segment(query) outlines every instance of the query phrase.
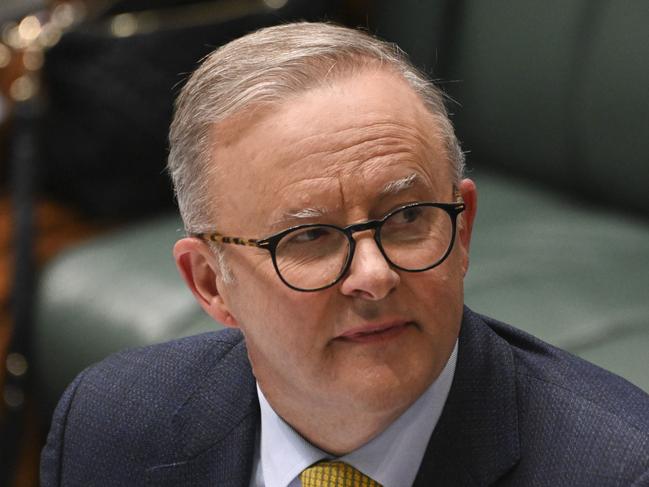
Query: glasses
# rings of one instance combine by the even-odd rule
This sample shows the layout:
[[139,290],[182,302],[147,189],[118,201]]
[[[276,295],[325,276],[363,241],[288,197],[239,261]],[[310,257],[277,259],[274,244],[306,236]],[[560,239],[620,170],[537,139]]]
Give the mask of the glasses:
[[420,202],[408,204],[394,209],[381,218],[341,227],[328,224],[305,224],[292,227],[262,239],[247,239],[222,235],[218,233],[192,235],[212,242],[256,247],[269,251],[278,276],[287,286],[297,291],[310,292],[321,290],[335,285],[348,271],[354,255],[356,240],[352,237],[355,233],[373,230],[376,244],[386,261],[394,268],[409,272],[422,272],[440,265],[449,255],[454,245],[458,215],[466,208],[459,193],[455,189],[456,203]]

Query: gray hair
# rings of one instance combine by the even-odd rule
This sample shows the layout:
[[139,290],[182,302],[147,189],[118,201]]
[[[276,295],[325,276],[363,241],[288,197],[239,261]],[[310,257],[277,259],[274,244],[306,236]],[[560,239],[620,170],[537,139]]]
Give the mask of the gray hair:
[[212,162],[212,149],[215,142],[210,134],[211,126],[255,106],[280,102],[316,86],[335,75],[348,75],[368,67],[379,67],[389,69],[399,74],[421,98],[432,115],[437,119],[456,181],[461,179],[464,169],[464,157],[444,105],[444,93],[411,64],[404,53],[396,45],[379,40],[364,32],[331,24],[302,22],[264,28],[228,43],[207,56],[185,85],[177,99],[169,136],[170,146],[168,169],[172,178],[181,215],[187,232],[200,233],[213,229],[211,208],[215,205],[210,199],[209,183],[218,175]]

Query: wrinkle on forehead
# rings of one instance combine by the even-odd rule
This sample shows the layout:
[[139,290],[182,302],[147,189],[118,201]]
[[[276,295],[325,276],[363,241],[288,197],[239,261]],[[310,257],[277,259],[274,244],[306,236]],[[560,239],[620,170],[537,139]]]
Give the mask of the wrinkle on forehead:
[[[344,209],[351,196],[371,194],[376,204],[387,198],[399,195],[417,187],[421,191],[435,191],[432,182],[417,168],[413,167],[407,170],[412,171],[403,176],[396,176],[391,179],[381,178],[377,181],[372,181],[372,173],[361,171],[357,174],[343,178],[338,177],[310,179],[302,179],[287,185],[282,192],[286,196],[283,202],[278,204],[273,225],[280,228],[291,223],[296,224],[301,220],[320,220],[331,217]],[[326,202],[326,206],[309,206],[316,202]]]
[[359,164],[375,162],[384,157],[410,159],[414,159],[421,162],[431,162],[440,154],[445,155],[441,145],[436,144],[437,140],[432,131],[428,134],[423,134],[418,129],[396,121],[384,121],[368,124],[360,124],[332,130],[327,133],[310,135],[299,140],[286,140],[283,146],[289,148],[293,157],[283,159],[288,166],[311,167],[324,177],[344,174],[349,171],[357,171]]
[[[359,164],[386,156],[412,158],[431,164],[441,157],[448,159],[436,118],[428,111],[423,102],[402,79],[391,73],[369,71],[361,75],[309,90],[284,103],[272,106],[259,106],[214,127],[213,140],[218,141],[223,149],[241,147],[251,163],[256,158],[255,166],[271,160],[278,170],[287,168],[289,175],[304,174],[305,170],[317,171],[320,176],[338,176],[359,170]],[[406,94],[406,100],[399,103],[378,100],[374,107],[375,98],[370,97],[369,105],[364,103],[365,88],[360,79],[381,75],[386,81],[386,90],[396,89]],[[264,147],[263,154],[246,151],[247,142],[254,132],[263,133],[269,131],[275,134],[273,143]],[[347,94],[350,89],[351,103],[340,105],[339,100]]]

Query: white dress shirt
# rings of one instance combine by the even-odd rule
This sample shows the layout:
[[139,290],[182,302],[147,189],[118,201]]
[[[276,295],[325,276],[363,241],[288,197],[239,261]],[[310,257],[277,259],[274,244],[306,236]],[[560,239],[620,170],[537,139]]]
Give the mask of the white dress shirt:
[[[410,486],[414,482],[431,435],[440,416],[448,395],[454,375],[457,358],[457,341],[454,349],[439,377],[406,411],[385,430],[373,439],[356,450],[335,460],[343,461],[353,466],[385,487],[399,487]],[[275,413],[257,385],[261,414],[261,431],[258,436],[250,487],[302,487],[298,475],[312,464],[324,459],[333,459],[330,455],[309,443],[279,416]]]

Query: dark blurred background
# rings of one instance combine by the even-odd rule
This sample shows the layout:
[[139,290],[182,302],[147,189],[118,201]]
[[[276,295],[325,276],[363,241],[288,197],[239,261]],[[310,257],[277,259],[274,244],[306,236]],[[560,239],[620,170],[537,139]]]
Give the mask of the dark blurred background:
[[0,346],[2,397],[0,408],[0,485],[37,486],[37,464],[54,405],[68,382],[85,367],[116,350],[216,328],[196,306],[176,275],[169,251],[180,229],[169,179],[165,173],[168,128],[175,96],[199,60],[219,45],[260,27],[295,20],[326,20],[361,28],[399,44],[448,95],[450,112],[468,157],[469,176],[477,180],[481,198],[471,269],[466,285],[468,305],[509,322],[597,363],[649,391],[649,127],[649,3],[644,1],[534,0],[262,0],[4,0],[0,5]]

